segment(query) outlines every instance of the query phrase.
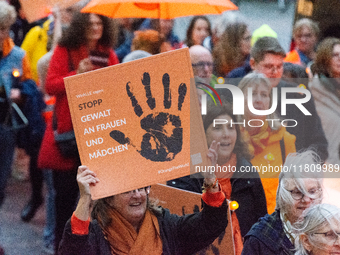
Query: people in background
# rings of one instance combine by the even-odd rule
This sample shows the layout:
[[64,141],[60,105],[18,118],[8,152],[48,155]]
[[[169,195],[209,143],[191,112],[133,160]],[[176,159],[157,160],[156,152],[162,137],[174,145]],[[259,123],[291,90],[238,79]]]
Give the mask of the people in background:
[[185,42],[188,47],[190,47],[194,45],[203,45],[203,42],[205,38],[212,35],[211,26],[210,22],[208,18],[204,16],[195,16],[191,21],[188,27],[186,35],[186,39]]
[[182,43],[178,37],[173,31],[174,21],[173,19],[155,19],[149,20],[151,19],[146,19],[146,21],[140,26],[143,27],[143,25],[148,28],[156,30],[160,33],[160,35],[164,37],[165,43],[162,45],[161,52],[164,52],[176,49],[182,48],[183,44]]
[[213,82],[216,78],[215,76],[213,79],[213,67],[214,65],[212,56],[209,50],[208,50],[204,47],[200,45],[195,45],[189,48],[190,57],[193,69],[194,75],[199,77],[202,78],[203,82],[209,85],[209,84],[213,86],[214,86]]
[[327,38],[322,41],[318,47],[314,65],[315,75],[310,84],[310,89],[315,101],[316,110],[321,119],[322,127],[323,127],[328,144],[328,157],[327,162],[333,164],[340,164],[339,150],[340,142],[339,138],[340,132],[340,75],[340,39],[336,38]]
[[227,76],[229,72],[236,68],[243,66],[249,59],[249,55],[251,48],[251,35],[247,24],[243,22],[235,22],[228,24],[225,30],[214,47],[213,54],[215,65],[215,75],[223,77]]
[[32,24],[31,24],[27,21],[25,13],[21,6],[21,4],[19,0],[9,0],[9,4],[15,7],[17,13],[17,17],[15,22],[11,27],[10,35],[16,45],[20,47],[28,31],[32,28]]
[[131,51],[139,50],[143,50],[153,55],[155,54],[159,54],[161,51],[161,47],[164,42],[164,38],[158,31],[154,30],[144,30],[142,31],[136,31],[135,34],[134,38],[132,41]]
[[307,67],[308,63],[314,60],[316,56],[316,45],[318,41],[319,33],[320,32],[317,23],[307,18],[304,18],[297,21],[294,26],[293,31],[293,36],[295,45],[295,49],[289,52],[284,60],[284,61],[289,62]]
[[[11,25],[15,22],[16,18],[15,8],[11,6],[5,1],[0,1],[0,70],[2,74],[0,78],[1,79],[0,92],[0,208],[4,201],[7,181],[10,174],[14,150],[16,145],[17,131],[19,125],[24,123],[16,119],[19,123],[15,126],[14,119],[18,116],[14,116],[12,102],[22,107],[25,107],[25,99],[31,99],[35,91],[34,89],[36,85],[31,83],[31,74],[28,59],[26,53],[21,49],[15,45],[9,35]],[[18,70],[18,78],[13,78],[13,71]],[[37,132],[41,131],[41,127],[37,126]],[[29,113],[34,115],[35,112]]]
[[[327,159],[328,155],[327,148],[327,140],[324,133],[319,116],[315,108],[314,98],[313,97],[303,105],[311,115],[306,115],[298,108],[293,104],[288,104],[286,107],[286,115],[282,115],[281,108],[281,97],[283,88],[296,88],[298,85],[286,82],[281,79],[283,74],[283,66],[285,54],[283,49],[276,38],[268,37],[262,37],[254,45],[252,49],[250,62],[252,69],[257,72],[262,73],[270,80],[272,87],[276,87],[278,92],[277,98],[278,98],[276,113],[281,119],[294,119],[297,123],[296,127],[293,121],[289,123],[286,128],[289,133],[295,135],[296,139],[296,151],[305,150],[312,147],[317,151],[323,161]],[[305,97],[305,94],[295,93],[289,93],[286,98],[293,99],[300,99]]]
[[[53,117],[47,127],[41,148],[39,158],[39,167],[53,170],[53,175],[54,187],[56,192],[55,201],[56,213],[55,246],[56,251],[62,236],[63,230],[66,222],[70,217],[76,204],[78,196],[78,189],[76,181],[77,167],[80,164],[79,155],[68,158],[62,155],[55,141],[54,134],[56,132],[60,134],[73,130],[70,112],[67,100],[64,82],[63,78],[73,75],[83,73],[106,66],[114,65],[118,63],[118,59],[112,49],[113,35],[114,34],[111,19],[95,14],[75,13],[68,29],[66,30],[54,51],[52,58],[49,65],[45,88],[48,94],[56,97],[55,108],[55,124],[53,125]],[[92,61],[90,56],[99,56],[100,61]]]

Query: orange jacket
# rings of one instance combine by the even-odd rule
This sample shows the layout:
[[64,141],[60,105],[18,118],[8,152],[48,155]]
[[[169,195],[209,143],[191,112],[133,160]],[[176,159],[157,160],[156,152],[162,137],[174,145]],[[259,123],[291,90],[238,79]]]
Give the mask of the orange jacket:
[[295,64],[297,64],[303,66],[302,62],[301,61],[300,57],[297,51],[298,50],[293,50],[288,53],[287,54],[284,60],[285,62],[289,62]]

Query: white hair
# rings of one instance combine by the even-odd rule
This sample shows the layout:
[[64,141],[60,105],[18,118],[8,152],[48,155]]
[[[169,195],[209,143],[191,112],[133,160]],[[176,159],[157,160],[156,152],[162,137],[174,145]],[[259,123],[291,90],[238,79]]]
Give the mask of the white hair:
[[[308,190],[306,189],[304,180],[308,178],[316,180],[319,188],[322,189],[322,173],[315,171],[310,171],[310,168],[321,164],[320,158],[317,153],[312,150],[308,150],[300,153],[290,153],[286,158],[285,162],[283,166],[283,170],[279,176],[279,186],[277,190],[276,201],[276,209],[284,214],[289,212],[294,204],[294,200],[292,197],[291,192],[286,189],[289,183],[293,182],[298,190],[304,194],[308,194]],[[322,194],[319,199],[322,200]]]
[[294,230],[298,237],[295,241],[295,247],[296,251],[295,255],[308,255],[309,253],[302,243],[301,236],[303,235],[307,236],[309,243],[313,246],[317,247],[318,243],[314,238],[313,234],[318,232],[324,227],[328,225],[335,233],[335,231],[333,228],[334,221],[338,221],[340,224],[340,209],[334,205],[326,204],[318,204],[320,205],[315,205],[311,207],[305,211],[300,219],[294,226]]
[[5,1],[0,1],[0,27],[5,27],[5,28],[9,27],[15,22],[17,14],[16,13],[15,8],[11,5],[10,5]]

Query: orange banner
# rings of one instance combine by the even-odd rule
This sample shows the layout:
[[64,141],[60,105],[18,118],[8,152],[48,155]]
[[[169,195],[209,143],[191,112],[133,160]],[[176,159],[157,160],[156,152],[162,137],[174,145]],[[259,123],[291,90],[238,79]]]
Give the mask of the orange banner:
[[[170,210],[170,212],[179,215],[184,215],[193,213],[201,211],[201,194],[196,193],[183,190],[175,188],[160,184],[156,184],[151,187],[150,197],[158,199],[161,206]],[[233,239],[232,237],[230,213],[228,215],[228,225],[223,233],[209,246],[205,249],[197,253],[199,255],[212,255],[217,254],[232,255],[234,254]]]
[[187,175],[190,173],[190,86],[193,76],[188,49],[186,48],[130,62],[109,67],[86,73],[65,78],[65,83],[73,124],[82,164],[87,166],[96,173],[101,181],[91,191],[93,199],[97,199]]

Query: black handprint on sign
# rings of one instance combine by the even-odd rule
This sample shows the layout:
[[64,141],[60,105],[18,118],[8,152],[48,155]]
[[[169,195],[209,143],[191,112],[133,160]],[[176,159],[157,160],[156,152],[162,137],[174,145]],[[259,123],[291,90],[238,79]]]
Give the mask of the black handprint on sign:
[[[174,115],[164,112],[156,112],[148,115],[141,119],[140,124],[142,129],[146,131],[142,138],[140,147],[135,146],[125,134],[117,130],[111,131],[110,136],[120,144],[129,144],[137,148],[137,151],[145,158],[152,161],[162,162],[173,160],[178,153],[182,150],[183,138],[183,130],[181,126],[181,121],[179,116]],[[170,77],[166,72],[162,78],[162,82],[164,89],[164,97],[163,104],[165,109],[170,109],[172,103],[170,87]],[[155,98],[152,97],[150,86],[150,75],[146,71],[143,75],[142,83],[144,86],[148,105],[151,110],[155,109],[156,103]],[[134,109],[135,114],[140,118],[144,113],[133,93],[130,86],[130,81],[126,85],[126,90]],[[181,110],[187,91],[187,87],[185,83],[180,83],[178,90],[178,102],[177,109]]]

